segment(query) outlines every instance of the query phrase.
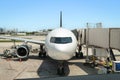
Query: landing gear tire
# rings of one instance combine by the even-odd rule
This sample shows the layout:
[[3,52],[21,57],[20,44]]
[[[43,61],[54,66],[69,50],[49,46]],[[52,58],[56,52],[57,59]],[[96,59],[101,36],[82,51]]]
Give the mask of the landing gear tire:
[[99,65],[97,63],[93,62],[94,63],[90,63],[90,67],[93,68],[94,68]]
[[39,52],[39,57],[41,58],[45,58],[46,56],[46,52]]
[[82,52],[78,52],[78,54],[76,51],[76,58],[83,58],[83,53]]
[[90,66],[92,68],[96,67],[95,66],[95,63],[91,63]]
[[61,76],[65,75],[64,67],[59,67],[57,70],[57,74]]

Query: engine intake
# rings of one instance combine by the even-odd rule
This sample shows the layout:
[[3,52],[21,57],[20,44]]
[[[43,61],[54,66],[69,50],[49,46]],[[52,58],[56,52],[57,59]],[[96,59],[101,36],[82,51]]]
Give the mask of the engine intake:
[[29,49],[28,45],[22,45],[18,47],[17,50],[17,56],[20,58],[27,58],[29,54],[30,49]]

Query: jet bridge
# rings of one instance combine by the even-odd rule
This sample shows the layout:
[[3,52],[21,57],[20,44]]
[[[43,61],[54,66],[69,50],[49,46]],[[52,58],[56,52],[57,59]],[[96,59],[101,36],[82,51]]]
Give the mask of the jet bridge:
[[109,50],[108,51],[109,57],[110,55],[111,60],[116,61],[115,55],[114,54],[112,50],[113,49],[120,50],[120,28],[92,28],[88,29],[88,31],[86,33],[87,36],[86,39],[88,41],[88,45],[90,46],[99,47],[105,49]]
[[99,47],[109,49],[107,48],[116,49],[120,50],[120,28],[92,28],[94,29],[90,28],[92,29],[88,29],[88,45],[94,46],[98,46]]
[[80,44],[81,46],[84,45],[86,46],[86,56],[87,56],[86,58],[86,62],[89,62],[88,53],[88,47],[93,48],[93,55],[97,55],[98,58],[98,56],[102,57],[105,56],[105,59],[108,59],[108,56],[112,61],[116,61],[115,55],[114,54],[112,50],[113,49],[119,50],[120,52],[120,28],[89,28],[85,29],[80,29],[78,32],[79,37],[78,35],[79,46]]
[[110,48],[120,50],[120,28],[89,28],[87,29],[81,29],[78,31],[79,35],[78,39],[80,44],[80,45],[84,45],[82,44],[86,45],[86,42],[89,46],[93,46],[107,49]]

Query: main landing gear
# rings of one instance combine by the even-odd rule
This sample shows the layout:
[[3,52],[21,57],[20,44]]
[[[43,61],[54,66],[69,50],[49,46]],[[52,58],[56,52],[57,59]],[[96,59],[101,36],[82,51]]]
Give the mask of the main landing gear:
[[40,49],[39,56],[41,58],[45,58],[46,56],[46,52],[44,48],[44,45],[40,45]]
[[83,58],[83,53],[81,52],[76,52],[76,58]]
[[81,52],[82,48],[79,44],[78,48],[78,52],[76,52],[76,58],[83,58],[83,52]]

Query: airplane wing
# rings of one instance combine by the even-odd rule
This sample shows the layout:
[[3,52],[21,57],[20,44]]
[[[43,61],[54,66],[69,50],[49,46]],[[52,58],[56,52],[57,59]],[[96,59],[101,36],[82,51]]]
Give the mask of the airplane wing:
[[11,37],[5,36],[0,36],[1,39],[5,39],[16,40],[22,41],[27,43],[27,42],[31,43],[40,44],[45,44],[45,41],[41,41],[28,39],[20,38],[16,37],[13,37],[9,36]]

